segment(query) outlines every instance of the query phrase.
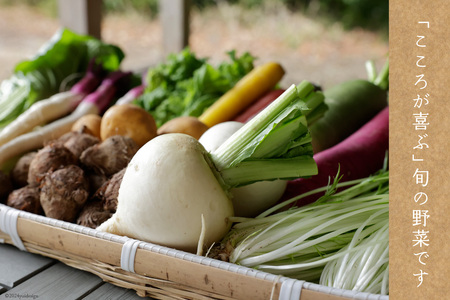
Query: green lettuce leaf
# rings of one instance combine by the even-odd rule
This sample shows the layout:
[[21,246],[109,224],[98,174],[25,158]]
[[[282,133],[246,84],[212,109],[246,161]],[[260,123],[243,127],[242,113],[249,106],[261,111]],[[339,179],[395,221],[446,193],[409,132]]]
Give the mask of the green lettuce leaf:
[[149,69],[146,78],[147,86],[145,92],[135,100],[135,103],[145,109],[152,114],[155,119],[158,126],[176,117],[183,116],[199,116],[220,97],[234,86],[239,80],[253,69],[253,63],[255,59],[251,54],[245,53],[238,58],[233,50],[227,53],[231,60],[220,63],[216,68],[208,63],[206,58],[199,58],[188,48],[186,48],[179,53],[172,54],[167,57],[166,61],[153,68]]

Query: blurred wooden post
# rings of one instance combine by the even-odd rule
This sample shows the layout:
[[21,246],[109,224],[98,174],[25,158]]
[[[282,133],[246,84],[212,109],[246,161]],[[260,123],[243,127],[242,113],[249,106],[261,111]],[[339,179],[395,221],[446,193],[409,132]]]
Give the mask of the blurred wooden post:
[[85,34],[93,36],[99,39],[101,38],[101,30],[102,8],[102,0],[58,0],[58,8],[60,23],[63,26],[79,34]]
[[166,55],[170,53],[178,52],[189,45],[189,30],[190,0],[159,0],[160,14],[160,19],[162,23],[163,31],[163,50]]

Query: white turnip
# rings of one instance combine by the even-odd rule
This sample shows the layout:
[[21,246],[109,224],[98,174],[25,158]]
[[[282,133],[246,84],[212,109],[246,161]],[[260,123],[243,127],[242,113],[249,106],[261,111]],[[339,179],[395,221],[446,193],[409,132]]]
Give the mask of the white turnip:
[[218,241],[228,232],[231,225],[229,218],[234,215],[233,206],[230,197],[230,189],[257,181],[294,178],[309,176],[317,174],[317,167],[312,157],[311,140],[307,129],[306,118],[302,112],[308,109],[305,101],[311,94],[315,95],[314,88],[309,82],[303,82],[297,86],[293,85],[282,95],[262,112],[234,134],[212,154],[206,151],[199,141],[187,134],[173,133],[161,135],[151,140],[138,150],[128,165],[122,180],[119,192],[117,209],[114,215],[96,229],[188,251],[201,253],[203,249]]
[[211,243],[220,239],[229,229],[231,225],[226,218],[233,216],[233,207],[231,201],[214,174],[207,159],[208,153],[195,138],[185,134],[172,133],[159,136],[143,146],[136,154],[129,164],[123,178],[119,192],[117,211],[111,219],[101,225],[99,229],[121,235],[125,235],[189,251],[195,251],[201,231],[201,215],[203,215],[207,224],[205,242]]

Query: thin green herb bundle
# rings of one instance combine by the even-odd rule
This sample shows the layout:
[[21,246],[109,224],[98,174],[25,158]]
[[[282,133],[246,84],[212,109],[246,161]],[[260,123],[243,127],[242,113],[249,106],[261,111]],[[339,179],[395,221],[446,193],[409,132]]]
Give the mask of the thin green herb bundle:
[[[232,247],[229,257],[230,262],[272,273],[331,286],[358,291],[388,294],[388,230],[389,208],[389,171],[381,170],[378,174],[365,178],[348,182],[339,183],[339,175],[329,186],[318,189],[307,194],[326,191],[325,195],[312,204],[301,207],[296,207],[276,213],[271,210],[253,219],[237,218],[231,219],[236,223],[222,243]],[[276,209],[293,202],[306,195],[300,195],[281,204]],[[348,187],[341,191],[336,191],[343,186]]]

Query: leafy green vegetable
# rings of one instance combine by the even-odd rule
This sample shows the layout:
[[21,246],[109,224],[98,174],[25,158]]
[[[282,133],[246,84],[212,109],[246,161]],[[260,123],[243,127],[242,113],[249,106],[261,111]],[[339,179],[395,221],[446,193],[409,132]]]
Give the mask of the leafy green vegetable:
[[[244,218],[232,217],[229,221],[236,222],[232,229],[222,242],[222,247],[227,246],[225,254],[229,254],[230,262],[272,273],[299,279],[326,284],[331,286],[374,293],[387,293],[388,259],[389,189],[389,170],[383,169],[369,177],[341,183],[339,173],[331,184],[285,201],[282,205],[292,203],[294,199],[299,199],[313,193],[326,192],[316,202],[300,207],[295,207],[269,215],[264,213],[254,218]],[[339,191],[343,187],[347,188]],[[322,274],[325,267],[326,271]]]
[[215,68],[207,62],[207,58],[198,58],[188,47],[179,53],[169,55],[166,61],[153,68],[149,69],[146,80],[147,84],[146,90],[139,98],[135,100],[135,104],[139,105],[151,113],[159,126],[172,119],[179,116],[200,116],[204,110],[217,100],[222,95],[230,89],[244,76],[253,69],[254,57],[247,52],[238,58],[234,51],[227,52],[231,61],[223,62]]
[[302,177],[308,177],[317,174],[317,166],[313,158],[313,153],[311,143],[311,137],[308,130],[308,115],[316,115],[315,110],[322,110],[324,95],[319,91],[314,91],[314,86],[307,81],[303,81],[298,85],[292,85],[273,102],[229,138],[216,150],[211,154],[216,167],[226,184],[232,186],[240,186],[263,180],[286,179],[292,179]]
[[94,58],[107,71],[117,70],[124,57],[122,50],[117,46],[105,43],[95,38],[84,35],[80,35],[63,28],[56,33],[38,52],[33,58],[21,62],[17,64],[11,77],[3,81],[0,86],[0,129],[8,124],[35,102],[49,97],[56,93],[69,89],[76,81],[84,76],[90,60]]

